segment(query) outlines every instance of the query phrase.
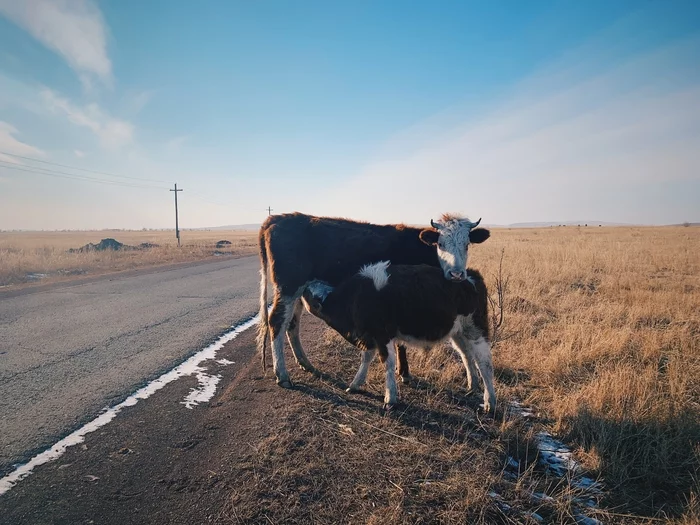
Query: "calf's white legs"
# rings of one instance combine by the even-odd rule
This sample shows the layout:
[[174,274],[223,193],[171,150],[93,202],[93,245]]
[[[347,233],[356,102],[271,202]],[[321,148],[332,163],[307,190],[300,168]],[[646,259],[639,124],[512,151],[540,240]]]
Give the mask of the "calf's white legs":
[[375,355],[376,351],[377,350],[373,349],[362,352],[361,364],[352,382],[346,392],[355,392],[359,390],[361,386],[365,384],[369,367]]
[[478,380],[477,369],[472,356],[467,347],[469,345],[468,341],[462,339],[459,345],[455,338],[451,338],[452,345],[460,356],[466,371],[467,383],[466,387],[469,392],[472,392],[478,385]]
[[476,378],[476,373],[473,366],[476,365],[484,383],[484,410],[489,413],[496,408],[496,397],[493,382],[493,369],[490,345],[482,336],[477,339],[469,340],[461,335],[456,335],[451,338],[452,345],[460,355],[465,366],[468,380],[468,388],[472,387]]
[[493,369],[491,349],[490,343],[482,337],[477,338],[479,339],[469,341],[472,350],[472,354],[482,377],[484,384],[484,409],[488,412],[496,409],[496,396],[493,381]]
[[389,409],[397,403],[397,387],[395,374],[396,360],[396,351],[393,338],[386,346],[388,354],[385,364],[386,372],[386,377],[385,400],[384,408]]
[[284,338],[294,312],[294,298],[277,298],[273,304],[273,308],[270,314],[270,330],[274,372],[276,377],[276,381],[278,385],[284,388],[290,388],[293,386],[288,374],[285,363],[284,350]]
[[308,359],[304,351],[299,337],[300,325],[300,320],[303,309],[301,299],[297,299],[294,303],[292,316],[288,327],[286,331],[287,337],[295,358],[301,368],[308,372],[315,372],[315,369]]

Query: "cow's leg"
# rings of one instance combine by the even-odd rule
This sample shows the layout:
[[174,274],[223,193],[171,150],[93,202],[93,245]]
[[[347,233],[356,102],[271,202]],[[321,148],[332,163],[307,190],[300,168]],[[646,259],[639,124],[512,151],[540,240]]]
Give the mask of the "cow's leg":
[[398,370],[400,376],[403,383],[407,383],[410,381],[411,377],[409,372],[409,368],[406,355],[406,346],[402,344],[397,344]]
[[469,393],[475,392],[478,388],[478,378],[476,365],[470,348],[470,342],[461,336],[455,336],[450,340],[453,346],[460,356],[465,367],[467,379],[467,384],[466,386]]
[[269,317],[270,335],[272,343],[273,367],[277,384],[284,388],[292,388],[293,386],[288,374],[285,363],[284,352],[284,337],[294,312],[293,312],[295,298],[276,294]]
[[292,316],[288,327],[286,331],[287,337],[296,360],[301,368],[308,372],[314,373],[316,370],[307,357],[304,351],[299,337],[300,325],[300,320],[303,309],[301,299],[297,299],[294,303]]
[[397,386],[395,374],[396,362],[396,353],[394,341],[393,339],[386,345],[387,355],[385,362],[386,374],[386,383],[384,403],[384,408],[389,411],[397,402]]
[[353,392],[357,392],[361,386],[365,384],[369,367],[375,355],[376,351],[375,348],[362,352],[361,360],[361,364],[352,382],[346,392],[350,393]]

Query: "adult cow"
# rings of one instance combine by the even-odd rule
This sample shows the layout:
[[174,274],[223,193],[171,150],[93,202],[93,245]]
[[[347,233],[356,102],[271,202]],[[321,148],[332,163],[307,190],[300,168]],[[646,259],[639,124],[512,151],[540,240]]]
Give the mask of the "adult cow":
[[[296,213],[271,216],[262,224],[259,234],[259,242],[261,263],[260,316],[258,345],[265,367],[265,349],[269,333],[272,342],[273,366],[277,383],[284,388],[292,387],[284,360],[284,337],[286,333],[297,363],[306,371],[315,371],[304,352],[299,338],[300,320],[302,309],[301,297],[306,285],[312,281],[319,280],[335,286],[355,273],[365,265],[385,260],[395,264],[411,265],[424,264],[441,267],[446,280],[462,281],[467,278],[468,247],[470,243],[481,243],[489,237],[490,231],[476,227],[481,219],[475,223],[458,216],[446,215],[426,229],[410,227],[402,224],[380,225],[338,218],[320,217]],[[404,346],[399,345],[399,373],[404,377],[409,375]],[[274,289],[273,305],[268,317],[267,299],[269,271]]]

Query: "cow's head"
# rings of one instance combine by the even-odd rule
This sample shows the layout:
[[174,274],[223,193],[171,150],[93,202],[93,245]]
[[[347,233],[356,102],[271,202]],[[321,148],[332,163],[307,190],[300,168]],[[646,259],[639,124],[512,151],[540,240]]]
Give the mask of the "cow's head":
[[464,281],[467,277],[468,248],[470,243],[481,243],[488,239],[490,235],[489,230],[477,227],[481,219],[474,223],[464,218],[449,216],[447,215],[437,222],[431,220],[432,229],[426,229],[420,232],[420,240],[426,244],[436,246],[438,258],[446,279],[456,281]]

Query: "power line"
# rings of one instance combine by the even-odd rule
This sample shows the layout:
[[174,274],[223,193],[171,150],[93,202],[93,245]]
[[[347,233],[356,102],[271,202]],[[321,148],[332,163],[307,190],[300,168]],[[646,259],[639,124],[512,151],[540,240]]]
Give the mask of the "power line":
[[58,166],[64,168],[80,171],[114,177],[149,182],[155,182],[169,184],[171,182],[162,180],[150,179],[146,179],[121,175],[81,168],[66,165],[34,158],[19,155],[3,151],[0,151],[0,154],[6,155],[22,159],[40,163]]
[[139,185],[125,182],[100,179],[66,173],[34,166],[16,165],[0,160],[0,168],[26,172],[36,174],[61,178],[82,181],[127,187],[161,189],[166,189],[160,186],[150,185]]

